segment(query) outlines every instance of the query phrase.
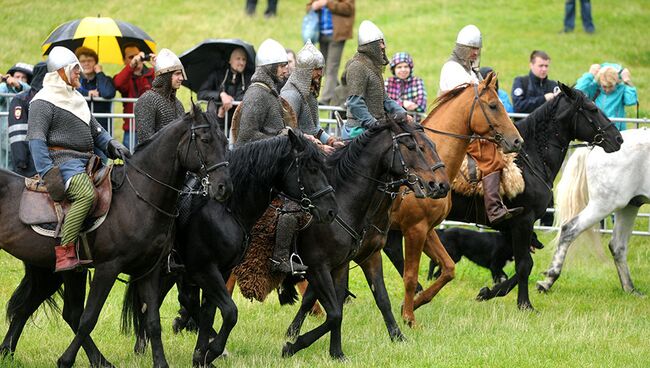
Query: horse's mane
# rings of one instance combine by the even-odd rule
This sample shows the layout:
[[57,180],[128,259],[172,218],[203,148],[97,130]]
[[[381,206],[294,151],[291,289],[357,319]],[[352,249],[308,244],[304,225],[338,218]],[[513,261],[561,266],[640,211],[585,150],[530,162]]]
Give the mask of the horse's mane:
[[433,104],[434,106],[432,110],[429,115],[433,114],[437,110],[447,103],[455,98],[464,92],[471,84],[469,83],[465,83],[460,85],[455,88],[448,91],[437,97]]
[[[560,95],[546,102],[536,109],[525,118],[516,122],[515,124],[526,142],[530,140],[535,141],[538,151],[547,146],[549,135],[555,133],[555,130],[559,128],[554,125],[552,117],[553,111],[557,109],[557,106],[561,98],[566,98]],[[539,153],[542,154],[541,150]]]
[[414,128],[406,122],[387,122],[376,126],[363,132],[344,147],[338,149],[327,158],[328,178],[332,186],[336,189],[337,179],[344,179],[352,176],[359,171],[359,167],[360,159],[365,147],[379,134],[383,131],[391,128],[392,124],[397,124],[407,132],[414,133]]
[[[229,170],[234,190],[231,200],[234,204],[246,193],[242,193],[244,188],[270,188],[273,180],[277,173],[279,168],[277,164],[279,160],[283,159],[290,155],[292,151],[291,141],[287,135],[283,135],[248,143],[237,147],[228,153]],[[301,134],[296,134],[297,138],[304,144],[304,150],[298,155],[306,160],[302,161],[303,165],[318,165],[318,170],[324,170],[324,156],[318,148]]]

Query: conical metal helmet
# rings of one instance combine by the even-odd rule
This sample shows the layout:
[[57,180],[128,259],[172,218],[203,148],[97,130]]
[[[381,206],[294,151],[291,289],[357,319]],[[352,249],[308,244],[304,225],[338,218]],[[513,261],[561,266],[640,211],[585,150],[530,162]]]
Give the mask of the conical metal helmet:
[[181,70],[185,79],[187,79],[183,66],[180,60],[177,55],[168,49],[164,48],[157,55],[155,59],[155,65],[154,69],[155,73],[155,76],[174,71]]
[[482,48],[482,36],[480,30],[474,25],[470,24],[462,28],[458,34],[457,37],[456,43],[462,45],[478,48]]
[[274,64],[281,63],[288,63],[288,59],[286,51],[284,47],[278,42],[274,40],[269,38],[262,42],[260,46],[256,55],[256,66],[261,66]]
[[296,68],[307,69],[313,70],[311,69],[323,68],[325,65],[325,60],[323,54],[314,46],[309,39],[305,44],[303,48],[299,51],[296,57]]
[[384,36],[381,30],[372,22],[368,20],[363,20],[359,27],[358,36],[358,46],[364,45],[378,40],[384,39]]
[[60,46],[55,46],[50,52],[48,56],[47,63],[47,68],[48,72],[53,72],[58,70],[68,65],[79,64],[79,60],[73,52],[67,48]]

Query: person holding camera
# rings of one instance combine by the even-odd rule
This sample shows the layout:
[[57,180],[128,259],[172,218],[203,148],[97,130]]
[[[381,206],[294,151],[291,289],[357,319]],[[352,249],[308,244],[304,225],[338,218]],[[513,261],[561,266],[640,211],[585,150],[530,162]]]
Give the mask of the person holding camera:
[[[122,47],[125,67],[118,74],[114,76],[114,83],[116,88],[121,94],[123,98],[138,98],[151,89],[154,78],[154,70],[146,65],[145,61],[155,67],[155,54],[146,54],[140,50],[139,46],[135,43],[127,43]],[[130,132],[131,119],[125,117],[123,127],[124,132],[123,143],[130,148],[131,130]],[[130,102],[125,102],[123,111],[126,113],[133,113],[134,109],[134,103]],[[137,143],[137,138],[134,131],[133,141]]]
[[[630,71],[618,64],[610,63],[605,63],[601,64],[592,64],[588,72],[583,74],[577,81],[575,88],[585,93],[604,113],[609,118],[625,118],[625,106],[632,106],[638,104],[638,99],[636,87],[632,84]],[[614,122],[617,128],[622,131],[626,129],[625,122]]]

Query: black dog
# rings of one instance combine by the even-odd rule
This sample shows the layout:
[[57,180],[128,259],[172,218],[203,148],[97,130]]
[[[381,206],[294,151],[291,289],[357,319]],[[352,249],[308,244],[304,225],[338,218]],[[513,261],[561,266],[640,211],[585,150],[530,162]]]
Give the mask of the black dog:
[[[452,260],[457,264],[463,256],[480,266],[490,269],[494,283],[505,280],[507,277],[503,270],[506,263],[514,259],[512,248],[505,243],[503,235],[499,232],[482,232],[474,231],[462,228],[455,227],[444,229],[436,229],[437,234]],[[440,276],[441,271],[436,262],[431,260],[428,275],[428,279],[436,278]],[[533,254],[535,249],[541,249],[545,247],[537,238],[534,231],[530,249]]]

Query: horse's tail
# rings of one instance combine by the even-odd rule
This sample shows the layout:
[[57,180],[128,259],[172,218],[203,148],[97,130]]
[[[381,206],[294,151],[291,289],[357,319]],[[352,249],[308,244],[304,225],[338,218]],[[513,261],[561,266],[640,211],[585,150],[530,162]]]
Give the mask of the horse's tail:
[[291,277],[287,275],[282,282],[280,287],[277,289],[279,301],[280,305],[294,305],[298,299],[298,293],[295,287],[296,281]]
[[[555,206],[554,227],[560,227],[578,215],[587,205],[589,201],[588,186],[586,174],[586,164],[587,158],[591,150],[585,147],[582,147],[575,150],[567,162],[560,180],[556,188],[555,199]],[[559,240],[559,230],[554,241],[556,245]]]
[[6,312],[6,320],[10,321],[26,308],[26,305],[34,302],[32,298],[39,298],[44,294],[51,294],[44,299],[53,312],[60,314],[61,310],[54,298],[54,294],[62,295],[62,281],[61,277],[52,275],[52,269],[41,268],[24,263],[25,275],[7,303]]
[[126,286],[122,308],[121,323],[121,332],[125,334],[130,334],[134,332],[140,331],[141,322],[140,317],[142,314],[138,312],[143,303],[138,291],[137,281],[133,282],[128,282]]

